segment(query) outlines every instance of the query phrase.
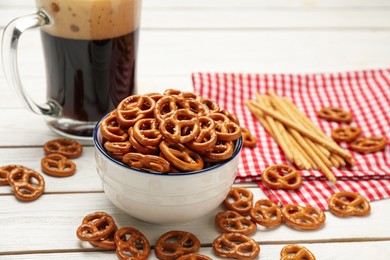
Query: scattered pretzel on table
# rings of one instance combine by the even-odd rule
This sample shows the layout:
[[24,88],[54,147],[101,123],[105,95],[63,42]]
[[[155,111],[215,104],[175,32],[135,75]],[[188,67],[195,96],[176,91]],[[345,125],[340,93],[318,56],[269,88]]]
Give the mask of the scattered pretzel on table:
[[351,142],[355,140],[361,133],[361,132],[360,128],[353,126],[342,126],[332,130],[331,135],[332,138],[337,142]]
[[164,260],[169,260],[178,258],[178,257],[198,251],[200,247],[200,242],[198,238],[193,234],[185,231],[174,230],[165,233],[158,239],[155,245],[155,253],[158,258]]
[[72,161],[70,160],[66,157],[60,154],[49,154],[41,159],[41,168],[43,172],[49,175],[57,177],[67,177],[73,175],[76,171],[76,164]]
[[116,248],[116,244],[114,238],[115,234],[117,231],[118,229],[116,225],[115,227],[111,233],[106,237],[104,237],[98,240],[93,240],[89,241],[89,243],[96,247],[112,250],[115,250]]
[[328,202],[329,210],[334,214],[341,217],[346,217],[355,215],[356,216],[364,216],[369,214],[371,209],[370,204],[364,197],[356,193],[348,191],[342,191],[332,195]]
[[260,247],[258,243],[253,239],[242,234],[238,233],[224,233],[215,239],[212,244],[213,249],[216,255],[226,258],[236,258],[240,259],[244,258],[247,259],[251,259],[255,258],[259,255],[260,251]]
[[267,227],[275,227],[280,225],[282,221],[282,215],[280,207],[270,200],[268,199],[260,199],[262,200],[258,200],[250,211],[250,217],[252,221],[260,225]]
[[386,147],[387,141],[385,137],[363,137],[365,138],[360,138],[352,142],[349,147],[353,150],[360,153],[372,153],[380,151]]
[[284,165],[271,165],[265,169],[261,176],[262,182],[266,187],[273,189],[278,189],[295,190],[300,188],[302,184],[302,177],[298,171],[293,167],[288,165]]
[[0,167],[0,185],[9,185],[9,175],[12,170],[16,168],[23,167],[25,166],[15,165],[5,165]]
[[111,216],[104,212],[96,212],[88,215],[83,219],[82,223],[78,228],[76,234],[79,239],[85,241],[96,241],[108,237],[111,233],[116,227],[115,221]]
[[248,189],[239,187],[234,187],[232,188],[231,188],[227,196],[223,202],[226,207],[231,210],[237,212],[242,215],[248,215],[252,207],[253,203],[253,196],[252,192]]
[[115,242],[116,246],[116,254],[120,260],[135,259],[141,259],[139,260],[147,259],[150,253],[150,244],[148,240],[145,235],[138,230],[134,228],[130,227],[122,227],[124,228],[119,228],[114,237]]
[[291,244],[284,247],[283,247],[280,253],[280,260],[300,260],[298,259],[304,260],[302,259],[309,260],[316,260],[316,259],[312,252],[310,251],[305,247],[299,245],[293,244]]
[[242,234],[247,235],[254,233],[257,229],[257,228],[256,224],[249,219],[245,217],[234,211],[223,211],[225,212],[220,212],[216,215],[215,219],[215,223],[216,225],[222,232],[227,233],[238,233]]
[[246,147],[250,147],[252,148],[256,146],[257,142],[256,137],[252,135],[252,134],[249,129],[245,128],[246,127],[241,127],[241,131],[243,139],[243,146]]
[[326,216],[323,211],[317,208],[312,207],[308,206],[303,206],[288,204],[282,207],[283,219],[286,224],[296,229],[305,230],[310,230],[317,229],[323,226],[324,222],[325,222]]
[[79,157],[82,153],[82,145],[76,141],[74,140],[64,138],[60,138],[58,139],[52,140],[45,143],[43,147],[45,154],[49,155],[54,153],[63,155],[70,159]]
[[15,166],[10,172],[8,178],[9,185],[13,188],[16,198],[22,201],[31,201],[35,200],[41,196],[44,191],[45,183],[44,179],[41,174],[40,174],[34,170],[28,168],[23,166]]
[[332,121],[340,123],[350,123],[352,120],[352,116],[350,112],[344,110],[344,109],[336,107],[324,107],[319,110],[318,113],[317,113],[320,118],[330,121]]

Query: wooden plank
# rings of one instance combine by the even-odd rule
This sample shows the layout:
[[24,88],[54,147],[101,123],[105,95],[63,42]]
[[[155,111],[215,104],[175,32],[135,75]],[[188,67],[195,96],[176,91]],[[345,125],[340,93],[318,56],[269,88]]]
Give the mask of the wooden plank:
[[[390,53],[390,33],[383,31],[313,31],[309,32],[295,31],[252,31],[248,30],[228,31],[191,31],[142,31],[140,40],[138,72],[140,82],[148,82],[148,77],[155,76],[163,76],[160,81],[155,79],[154,83],[167,85],[165,77],[180,75],[188,77],[184,84],[191,84],[191,73],[199,71],[256,72],[266,73],[271,72],[323,72],[386,67],[390,66],[390,60],[385,53]],[[22,78],[28,83],[29,77],[35,77],[44,74],[43,58],[38,31],[25,35],[24,39],[20,42],[19,65]],[[229,42],[229,44],[220,44],[224,42]]]
[[[373,7],[390,6],[389,2],[385,0],[373,0],[369,1],[363,0],[307,0],[303,1],[295,0],[288,1],[284,0],[275,0],[271,1],[265,0],[243,0],[239,1],[233,0],[215,0],[211,1],[207,0],[199,0],[195,1],[191,0],[143,0],[143,6],[148,8],[159,7],[180,7],[178,8],[187,7],[222,7],[227,6],[232,8],[245,6],[252,7],[300,7],[304,6],[313,7]],[[9,7],[24,7],[33,6],[34,2],[30,0],[18,0],[10,2],[10,1],[0,3],[0,8]]]
[[[324,243],[302,244],[301,245],[306,247],[315,255],[317,259],[325,260],[327,259],[331,260],[340,259],[367,259],[376,260],[374,259],[382,260],[387,258],[390,254],[389,241],[381,241],[379,242],[363,242],[341,243]],[[110,260],[116,257],[114,252],[107,251],[97,252],[93,251],[91,252],[74,252],[56,253],[7,255],[7,259],[12,260],[18,260],[59,259],[105,259]],[[261,252],[258,258],[264,260],[272,260],[279,259],[281,250],[286,244],[276,245],[263,245],[260,243]],[[209,256],[213,259],[223,259],[215,255],[210,247],[202,247],[198,253]],[[154,260],[158,259],[154,254],[153,249],[148,259]]]
[[[176,229],[189,231],[197,235],[203,245],[209,245],[220,233],[214,225],[214,217],[218,211],[224,210],[222,207],[199,219],[183,224],[161,226],[146,223],[127,216],[109,202],[103,193],[79,194],[57,194],[45,195],[32,203],[20,203],[11,195],[0,196],[0,204],[2,208],[2,214],[0,214],[0,229],[2,233],[0,237],[1,254],[30,253],[66,251],[88,250],[92,247],[87,243],[80,242],[75,235],[76,230],[84,216],[95,211],[103,211],[112,215],[119,227],[131,226],[137,228],[147,236],[152,245],[159,236],[170,230]],[[388,200],[371,203],[372,209],[371,215],[364,217],[338,218],[326,211],[327,221],[322,229],[311,231],[300,231],[294,230],[284,225],[274,229],[266,229],[259,226],[257,231],[252,237],[263,244],[309,243],[370,241],[379,240],[390,240],[390,226],[388,222],[390,215],[390,204]],[[255,200],[265,197],[259,188],[253,188],[252,190]],[[22,234],[16,230],[23,230]]]
[[[240,29],[247,28],[260,30],[281,29],[309,30],[316,29],[336,29],[340,30],[375,29],[390,30],[390,8],[381,7],[375,8],[313,8],[309,6],[305,6],[300,8],[270,8],[247,6],[241,7],[237,7],[221,4],[222,7],[212,7],[208,6],[188,7],[184,8],[168,6],[159,8],[144,8],[142,13],[141,28],[146,30],[155,29],[200,29],[204,28],[211,29]],[[4,27],[14,18],[29,14],[36,12],[34,7],[26,7],[24,8],[16,7],[14,8],[6,8],[0,9],[0,28]]]

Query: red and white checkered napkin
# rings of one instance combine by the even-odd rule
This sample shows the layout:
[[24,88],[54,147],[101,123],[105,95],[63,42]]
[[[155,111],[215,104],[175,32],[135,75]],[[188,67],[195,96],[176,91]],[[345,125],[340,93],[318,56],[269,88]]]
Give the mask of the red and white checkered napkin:
[[[340,107],[352,112],[353,120],[351,124],[360,127],[363,136],[385,136],[390,141],[390,69],[385,70],[372,70],[324,74],[303,74],[299,75],[283,74],[251,74],[229,73],[193,73],[194,92],[213,99],[222,107],[234,113],[239,117],[241,125],[247,127],[257,138],[258,144],[255,149],[243,148],[236,182],[260,181],[263,169],[270,165],[284,163],[288,163],[283,153],[276,143],[256,119],[245,105],[245,101],[249,99],[255,100],[255,93],[266,94],[267,90],[273,90],[277,95],[288,97],[318,126],[329,135],[332,129],[336,128],[338,124],[320,119],[316,116],[316,112],[326,106]],[[327,210],[327,201],[333,193],[342,190],[350,190],[360,193],[370,200],[376,200],[390,197],[390,144],[383,151],[364,155],[352,152],[357,164],[351,168],[331,169],[339,181],[335,185],[328,182],[320,171],[301,171],[305,181],[303,186],[297,191],[270,190],[266,188],[259,182],[259,186],[273,200],[282,204],[290,203],[316,206]],[[345,148],[345,144],[340,145]]]

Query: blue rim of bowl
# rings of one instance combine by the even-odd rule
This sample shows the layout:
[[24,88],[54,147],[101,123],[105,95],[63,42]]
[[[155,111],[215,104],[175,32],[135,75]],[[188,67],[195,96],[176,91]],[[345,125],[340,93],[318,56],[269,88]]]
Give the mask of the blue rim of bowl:
[[240,138],[236,140],[235,147],[235,148],[232,155],[229,159],[224,160],[223,162],[212,166],[208,168],[196,171],[187,172],[181,173],[157,173],[131,167],[113,158],[109,155],[107,153],[100,143],[98,139],[98,133],[100,128],[100,124],[102,120],[108,116],[110,114],[108,114],[100,120],[96,125],[94,129],[93,136],[93,141],[94,145],[98,150],[101,154],[102,154],[108,159],[114,163],[120,166],[140,173],[144,173],[153,175],[164,176],[185,176],[199,174],[221,167],[238,156],[242,148],[242,139],[241,135]]

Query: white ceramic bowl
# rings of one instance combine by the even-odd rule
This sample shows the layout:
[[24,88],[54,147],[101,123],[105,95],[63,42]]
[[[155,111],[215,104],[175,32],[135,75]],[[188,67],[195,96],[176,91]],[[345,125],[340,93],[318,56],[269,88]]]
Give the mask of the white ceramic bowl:
[[239,156],[242,146],[242,138],[237,140],[235,149],[232,157],[222,163],[203,170],[179,174],[175,173],[169,174],[162,174],[152,173],[130,167],[110,157],[106,152],[102,145],[102,137],[99,129],[98,124],[94,132],[94,139],[96,164],[98,173],[101,178],[104,192],[110,201],[120,209],[132,216],[143,221],[158,224],[172,224],[189,221],[205,215],[219,206],[226,197],[235,179],[240,156]]

